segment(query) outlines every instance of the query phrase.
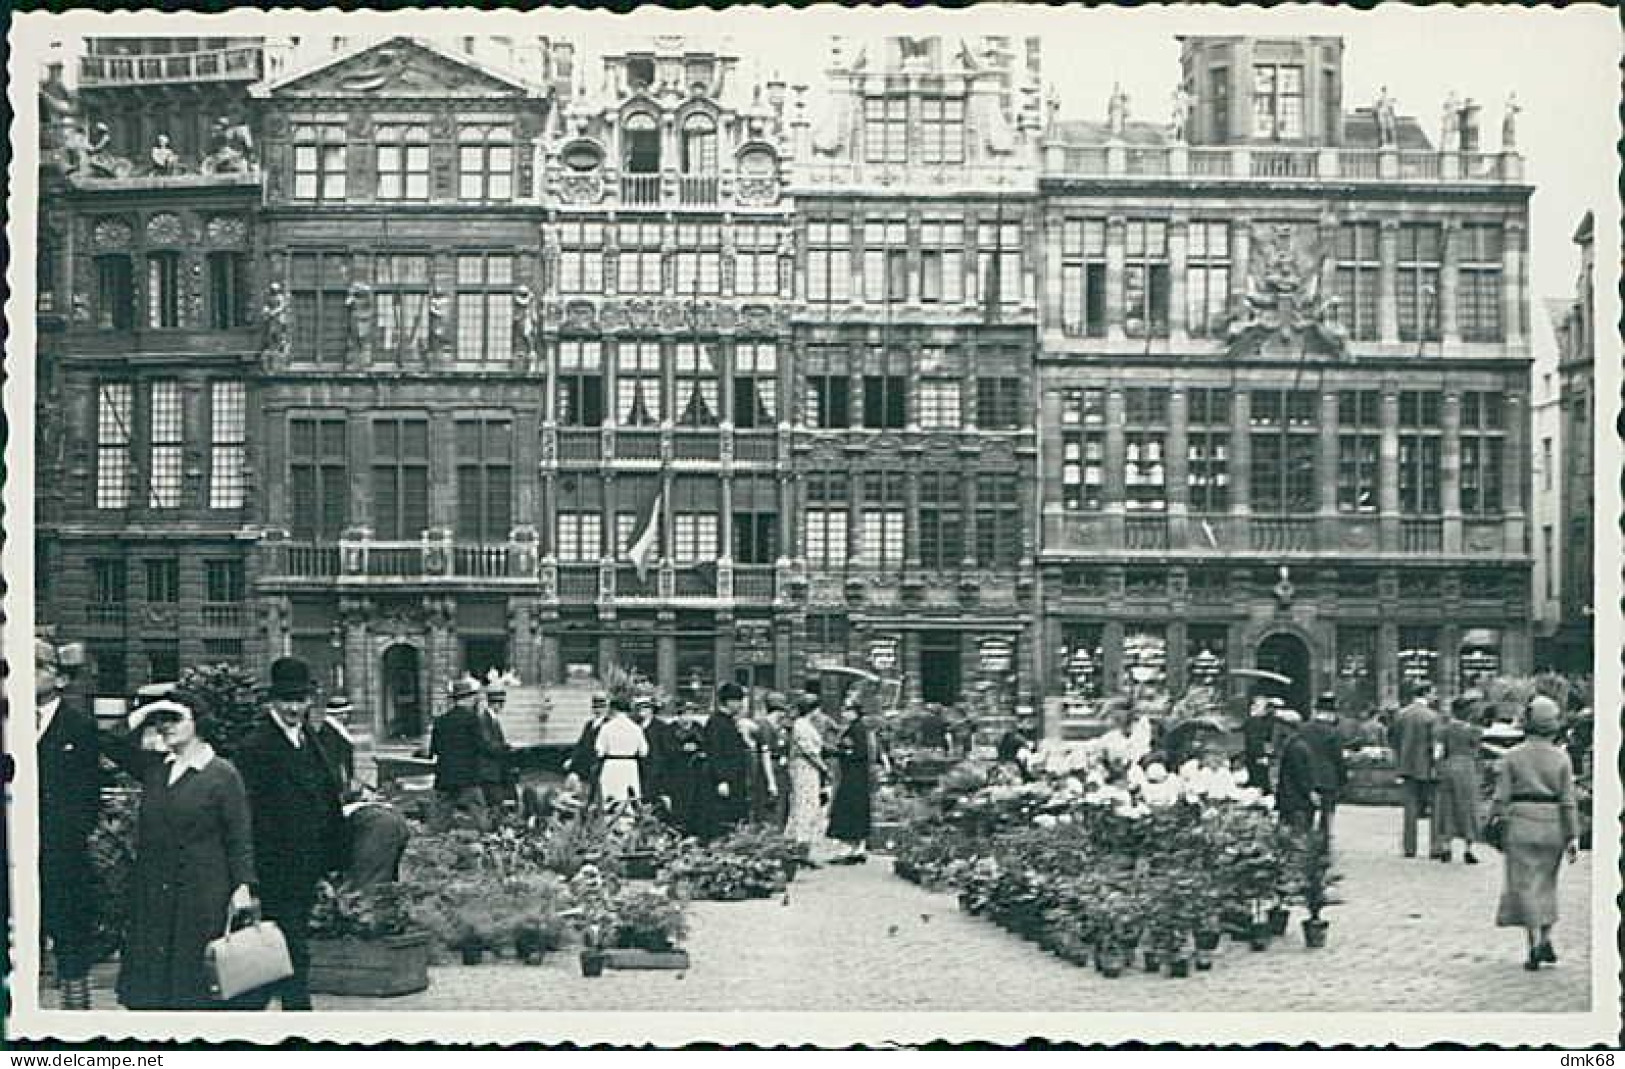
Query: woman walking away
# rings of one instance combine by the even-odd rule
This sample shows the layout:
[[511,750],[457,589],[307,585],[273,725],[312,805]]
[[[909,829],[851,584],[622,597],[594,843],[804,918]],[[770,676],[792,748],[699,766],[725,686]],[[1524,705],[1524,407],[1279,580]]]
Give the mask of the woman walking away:
[[823,740],[809,714],[818,708],[816,696],[805,695],[798,701],[790,733],[790,773],[791,791],[790,808],[786,828],[787,837],[810,848],[822,838],[825,826],[824,805],[828,797],[827,788],[829,770],[823,758]]
[[[137,821],[135,860],[129,896],[129,924],[118,981],[118,1001],[131,1010],[181,1010],[259,1008],[251,992],[243,1005],[219,1002],[211,996],[205,966],[205,947],[224,933],[231,917],[255,908],[251,887],[256,883],[249,804],[245,786],[234,766],[218,756],[200,734],[200,725],[189,707],[167,700],[147,704],[130,715],[131,738],[115,759],[142,778],[143,790]],[[150,724],[166,746],[163,752],[135,749],[134,740]]]
[[1440,861],[1448,863],[1452,857],[1454,838],[1462,838],[1465,844],[1463,861],[1470,865],[1479,863],[1471,848],[1481,837],[1478,805],[1480,787],[1478,754],[1483,732],[1477,725],[1479,702],[1471,695],[1461,695],[1454,700],[1448,720],[1439,728],[1438,735],[1442,756],[1438,769],[1439,779],[1434,808],[1441,832],[1436,841]]
[[848,709],[850,719],[841,736],[838,752],[838,778],[831,806],[828,833],[830,837],[847,844],[849,852],[831,862],[844,865],[865,863],[867,842],[871,833],[872,804],[871,793],[871,738],[862,703],[852,703]]
[[1496,919],[1499,927],[1524,927],[1529,951],[1524,968],[1535,972],[1541,964],[1558,962],[1549,934],[1557,918],[1556,879],[1565,853],[1571,863],[1577,858],[1577,815],[1572,768],[1567,754],[1553,742],[1561,728],[1561,716],[1556,703],[1542,695],[1531,700],[1525,722],[1526,741],[1508,751],[1500,767],[1493,812],[1504,820],[1504,883]]

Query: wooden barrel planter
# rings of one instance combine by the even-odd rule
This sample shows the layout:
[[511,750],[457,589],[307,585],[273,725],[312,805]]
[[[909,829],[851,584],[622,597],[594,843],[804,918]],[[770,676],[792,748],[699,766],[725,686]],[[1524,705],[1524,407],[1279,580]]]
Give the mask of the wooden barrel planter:
[[1347,782],[1340,800],[1342,804],[1373,806],[1397,806],[1404,803],[1395,765],[1368,765],[1349,768]]
[[412,932],[373,940],[311,940],[309,985],[312,992],[335,995],[386,997],[415,993],[429,987],[428,969],[430,940],[428,932]]

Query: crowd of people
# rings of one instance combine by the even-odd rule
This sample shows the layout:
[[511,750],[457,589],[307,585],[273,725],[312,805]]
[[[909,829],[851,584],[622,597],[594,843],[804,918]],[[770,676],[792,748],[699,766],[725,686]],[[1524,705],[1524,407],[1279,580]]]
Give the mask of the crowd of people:
[[[218,725],[208,713],[167,696],[142,703],[129,713],[126,732],[101,733],[84,702],[69,687],[73,671],[61,648],[37,639],[35,675],[40,786],[40,894],[43,936],[49,938],[63,1009],[92,1009],[89,973],[99,954],[90,841],[101,808],[101,757],[106,757],[141,783],[126,927],[119,962],[117,1000],[127,1008],[146,1010],[264,1009],[275,999],[284,1010],[310,1010],[308,928],[319,882],[331,875],[355,883],[391,877],[406,843],[405,821],[354,785],[354,743],[327,706],[319,705],[309,666],[294,657],[272,663],[258,720],[228,759],[216,751]],[[214,996],[205,949],[245,915],[273,921],[283,934],[293,969],[291,976],[228,1001]],[[330,710],[343,713],[342,699]]]

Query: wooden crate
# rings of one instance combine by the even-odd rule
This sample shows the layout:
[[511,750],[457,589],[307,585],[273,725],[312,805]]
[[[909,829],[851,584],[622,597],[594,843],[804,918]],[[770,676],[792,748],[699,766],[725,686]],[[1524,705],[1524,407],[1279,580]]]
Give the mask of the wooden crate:
[[428,988],[429,936],[425,931],[375,940],[310,940],[310,985],[311,992],[338,995],[385,997],[415,993]]

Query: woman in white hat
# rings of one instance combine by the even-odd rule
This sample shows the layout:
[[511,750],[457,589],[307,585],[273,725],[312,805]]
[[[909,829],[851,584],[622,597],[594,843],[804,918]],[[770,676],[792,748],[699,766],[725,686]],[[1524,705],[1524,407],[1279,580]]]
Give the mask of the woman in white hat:
[[1500,766],[1492,812],[1504,821],[1504,882],[1497,913],[1497,926],[1525,928],[1528,954],[1524,967],[1531,972],[1558,960],[1549,935],[1558,917],[1556,884],[1564,855],[1572,862],[1577,858],[1578,821],[1572,767],[1567,753],[1554,742],[1562,728],[1560,711],[1553,700],[1539,695],[1532,700],[1525,717],[1526,740],[1508,751]]

